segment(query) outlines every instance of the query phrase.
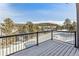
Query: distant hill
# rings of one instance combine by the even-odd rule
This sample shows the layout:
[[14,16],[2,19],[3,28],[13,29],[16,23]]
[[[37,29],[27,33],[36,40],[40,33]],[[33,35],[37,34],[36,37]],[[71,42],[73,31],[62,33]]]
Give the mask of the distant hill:
[[48,26],[52,25],[53,26],[57,26],[59,24],[49,23],[39,23],[35,25],[44,26]]
[[[42,23],[34,24],[33,22],[33,25],[44,26],[58,26],[58,24],[50,23]],[[29,24],[15,24],[15,26],[22,26],[27,25]]]

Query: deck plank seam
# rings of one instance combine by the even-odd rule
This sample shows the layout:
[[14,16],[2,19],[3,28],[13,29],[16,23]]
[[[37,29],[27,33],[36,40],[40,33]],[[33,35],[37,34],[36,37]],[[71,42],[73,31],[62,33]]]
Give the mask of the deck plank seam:
[[70,48],[72,47],[69,47],[64,53],[62,56],[66,55],[65,54],[69,49]]
[[59,49],[57,49],[56,53],[55,53],[51,56],[55,56],[57,52],[58,53],[61,49],[62,47],[62,49],[68,46],[64,45],[66,46],[62,45],[64,46],[59,47]]
[[56,44],[56,42],[54,47],[50,46],[53,48],[49,49],[48,49],[39,54],[39,55],[43,55],[43,54],[47,53],[58,45],[60,44]]
[[58,56],[63,52],[61,51],[65,51],[64,50],[68,45],[62,49],[57,55]]
[[52,54],[53,52],[55,55],[56,50],[57,50],[63,46],[65,45],[62,44],[58,46],[54,51],[54,53],[52,50],[52,53],[51,51],[49,55],[48,53],[48,56]]
[[[54,48],[53,51],[54,51],[63,44],[59,44],[61,45],[56,45],[58,46]],[[50,52],[47,53],[48,56],[52,51],[51,49]]]

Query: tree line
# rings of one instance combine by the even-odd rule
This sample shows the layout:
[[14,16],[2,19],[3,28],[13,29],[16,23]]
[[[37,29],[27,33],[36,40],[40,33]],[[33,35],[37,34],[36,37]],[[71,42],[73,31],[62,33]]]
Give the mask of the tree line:
[[22,33],[26,33],[33,32],[42,31],[46,29],[57,30],[61,30],[65,29],[69,31],[76,31],[76,26],[77,26],[75,21],[71,22],[71,20],[67,18],[67,20],[66,18],[63,24],[64,25],[53,24],[52,26],[49,22],[49,24],[43,24],[45,23],[39,24],[34,24],[31,22],[30,21],[25,24],[16,24],[13,22],[14,21],[9,18],[7,18],[3,20],[5,21],[2,23],[1,22],[1,27],[0,27],[2,31],[5,35],[9,35]]

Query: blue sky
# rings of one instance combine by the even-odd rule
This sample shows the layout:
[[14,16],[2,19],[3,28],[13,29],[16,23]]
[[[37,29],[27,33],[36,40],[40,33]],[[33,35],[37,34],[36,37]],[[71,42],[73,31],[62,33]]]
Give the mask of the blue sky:
[[76,20],[76,13],[75,4],[68,4],[64,3],[66,4],[62,3],[64,4],[60,3],[55,3],[57,4],[53,3],[49,4],[51,3],[47,4],[46,2],[45,4],[39,3],[40,4],[36,3],[37,4],[31,3],[24,3],[26,4],[22,3],[21,4],[19,3],[16,4],[0,4],[0,19],[1,23],[6,17],[9,17],[13,20],[18,23],[24,23],[22,22],[26,23],[27,21],[40,22],[53,22],[57,23],[58,22],[59,23],[63,21],[67,18],[71,19],[72,20]]

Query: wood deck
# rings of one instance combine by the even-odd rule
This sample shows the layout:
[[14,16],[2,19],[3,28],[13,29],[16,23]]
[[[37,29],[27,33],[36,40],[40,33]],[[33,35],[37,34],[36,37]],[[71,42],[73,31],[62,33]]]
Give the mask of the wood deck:
[[24,50],[11,55],[12,56],[79,56],[79,49],[74,47],[75,46],[64,42],[63,42],[56,40],[49,40],[47,41],[42,43],[37,46],[32,47],[28,49],[26,49]]

